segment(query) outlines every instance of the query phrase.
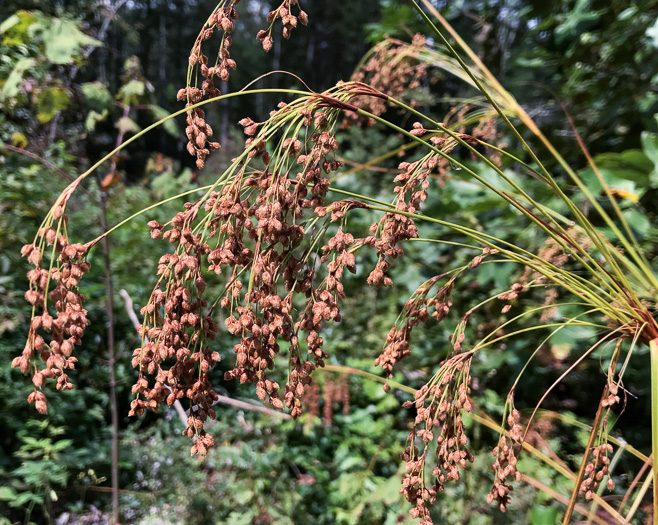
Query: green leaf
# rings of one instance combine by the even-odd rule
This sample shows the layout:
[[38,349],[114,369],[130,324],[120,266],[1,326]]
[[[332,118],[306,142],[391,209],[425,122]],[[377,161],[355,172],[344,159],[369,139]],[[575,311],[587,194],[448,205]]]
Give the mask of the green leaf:
[[238,491],[234,496],[235,501],[240,505],[244,505],[251,501],[254,495],[253,491],[248,490],[244,490],[242,491]]
[[641,133],[641,137],[643,151],[654,165],[654,169],[650,176],[651,181],[654,186],[658,185],[658,135],[646,131]]
[[136,133],[141,130],[140,126],[134,121],[128,117],[122,117],[116,122],[115,126],[119,131],[121,133],[125,134],[132,133]]
[[530,519],[530,523],[533,525],[553,525],[556,523],[558,507],[550,506],[541,506],[537,505],[532,508]]
[[36,98],[37,114],[37,120],[42,123],[47,123],[53,118],[62,110],[66,109],[70,103],[70,97],[68,92],[66,89],[59,87],[50,87],[40,92]]
[[106,108],[101,114],[93,110],[89,112],[85,121],[85,128],[88,133],[93,132],[97,123],[105,120],[109,114],[108,110]]
[[341,461],[338,466],[338,470],[343,472],[348,471],[358,466],[359,467],[363,466],[364,462],[363,458],[359,456],[350,456]]
[[146,83],[140,80],[131,80],[120,88],[117,98],[126,104],[130,105],[138,103],[140,98],[146,93]]
[[84,96],[87,102],[92,109],[98,112],[102,111],[110,105],[112,101],[112,95],[103,83],[96,81],[82,84],[81,88]]
[[9,29],[20,23],[21,19],[19,18],[18,14],[13,14],[2,22],[0,25],[0,34],[4,33]]
[[44,30],[42,36],[45,47],[45,56],[52,62],[56,64],[65,64],[72,63],[75,57],[80,54],[83,48],[89,46],[100,46],[101,42],[87,35],[80,30],[77,22],[71,20],[54,18]]
[[58,441],[52,446],[51,450],[57,452],[55,451],[60,451],[65,449],[69,447],[73,442],[74,441],[69,439],[66,439]]
[[0,34],[7,33],[2,40],[2,45],[11,46],[19,46],[25,44],[28,38],[28,28],[37,21],[36,20],[33,14],[27,11],[22,10],[7,18],[0,26]]
[[18,61],[9,75],[2,89],[2,93],[3,97],[15,97],[18,93],[20,84],[23,78],[24,73],[35,64],[35,59],[31,58],[23,58]]
[[[158,121],[169,116],[170,113],[165,109],[160,106],[151,103],[148,107],[152,114],[154,121]],[[172,136],[176,138],[180,137],[179,129],[174,119],[169,119],[162,125],[165,131]]]
[[0,488],[0,500],[5,501],[9,501],[13,500],[17,497],[17,493],[16,492],[13,488],[5,486],[1,487]]

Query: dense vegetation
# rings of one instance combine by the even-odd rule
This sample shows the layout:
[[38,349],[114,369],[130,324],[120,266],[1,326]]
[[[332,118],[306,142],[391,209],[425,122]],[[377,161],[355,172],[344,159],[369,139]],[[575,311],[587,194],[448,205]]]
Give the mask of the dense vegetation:
[[[658,4],[654,2],[459,2],[441,7],[441,14],[490,69],[484,71],[457,46],[474,76],[469,78],[412,2],[308,2],[294,20],[276,20],[269,45],[269,3],[243,0],[236,20],[226,10],[202,51],[213,57],[231,34],[230,57],[204,95],[234,94],[268,71],[277,70],[247,88],[255,93],[220,99],[185,119],[184,102],[195,103],[203,74],[195,40],[215,9],[214,3],[191,1],[114,2],[4,2],[0,9],[0,423],[0,523],[108,523],[418,523],[413,514],[440,523],[559,523],[571,501],[577,513],[595,523],[652,521],[651,408],[650,331],[658,293],[655,286],[658,197]],[[252,261],[197,275],[193,261],[168,287],[201,300],[204,290],[212,291],[200,345],[191,344],[205,382],[191,389],[190,369],[181,370],[174,387],[193,404],[197,420],[188,421],[188,407],[159,392],[139,359],[162,322],[153,294],[162,254],[211,253],[204,231],[222,228],[208,219],[190,250],[176,240],[193,221],[183,203],[200,201],[199,210],[222,208],[223,188],[238,185],[235,165],[255,180],[236,191],[254,207],[272,203],[263,178],[308,162],[317,147],[333,190],[323,193],[320,179],[305,180],[309,193],[298,197],[314,222],[284,224],[263,233]],[[321,276],[328,295],[309,284],[314,303],[341,312],[304,317],[305,299],[290,299],[304,331],[322,336],[299,343],[282,327],[271,372],[261,378],[262,363],[236,347],[232,323],[261,327],[259,318],[242,323],[244,291],[267,290],[262,276],[273,263],[272,281],[289,279],[288,291],[305,278],[284,277],[284,266],[294,257]],[[34,256],[23,246],[65,234],[58,284],[74,309],[84,300],[84,333],[74,351],[75,371],[35,356],[19,361],[36,314],[25,291],[34,289]],[[406,442],[414,422],[423,423],[423,387],[441,372],[460,415],[450,437],[468,436],[468,465],[437,496],[413,493],[416,453]],[[502,423],[513,454],[496,458],[517,480],[509,502],[506,486],[486,500],[498,473],[491,470]],[[56,210],[69,183],[89,171],[89,176],[65,199],[67,222]],[[259,305],[258,315],[283,315],[272,299]],[[157,203],[161,203],[114,230],[113,226]],[[419,425],[417,445],[432,440]],[[246,219],[223,219],[236,231]],[[379,91],[400,101],[382,105]],[[413,163],[422,158],[430,167],[424,174]],[[559,273],[568,293],[551,282]],[[309,360],[294,360],[299,344]],[[92,250],[77,244],[99,239]],[[518,136],[501,115],[518,125]],[[326,246],[315,260],[307,254]]]

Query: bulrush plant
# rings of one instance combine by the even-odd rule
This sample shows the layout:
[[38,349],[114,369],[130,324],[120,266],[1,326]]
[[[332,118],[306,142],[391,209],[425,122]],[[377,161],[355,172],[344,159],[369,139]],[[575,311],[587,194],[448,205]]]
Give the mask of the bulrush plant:
[[[473,252],[468,263],[426,280],[407,301],[375,362],[383,371],[386,391],[391,387],[393,370],[413,351],[413,339],[430,318],[441,323],[451,312],[455,291],[481,264],[517,263],[519,279],[462,314],[433,377],[404,406],[416,412],[403,457],[407,465],[400,492],[412,503],[411,516],[431,524],[430,507],[446,484],[456,481],[472,459],[463,417],[481,418],[470,397],[472,358],[505,339],[535,330],[550,333],[537,349],[565,326],[595,326],[603,335],[565,371],[564,376],[596,349],[615,342],[615,352],[590,436],[563,521],[567,524],[575,508],[600,523],[599,517],[575,503],[581,492],[621,522],[625,518],[595,492],[600,484],[614,486],[607,476],[612,449],[607,430],[608,413],[623,393],[623,375],[633,350],[641,343],[650,347],[652,378],[658,377],[658,329],[654,310],[658,280],[607,184],[582,145],[610,204],[611,216],[519,105],[429,3],[411,1],[437,45],[417,35],[411,44],[387,40],[366,57],[354,78],[318,93],[307,88],[276,90],[291,100],[279,104],[262,123],[245,117],[240,122],[246,136],[245,147],[220,176],[165,224],[149,221],[150,235],[172,245],[159,261],[154,289],[143,310],[142,345],[133,352],[132,364],[138,372],[130,415],[188,400],[187,434],[193,441],[191,453],[204,455],[214,440],[205,427],[217,399],[210,371],[221,360],[213,342],[218,337],[234,340],[232,366],[223,379],[253,384],[258,399],[297,418],[316,391],[310,387],[314,371],[326,362],[323,334],[328,324],[340,322],[346,272],[357,273],[357,254],[371,250],[377,261],[363,276],[370,286],[384,287],[392,285],[390,270],[410,242],[444,243]],[[118,151],[114,150],[80,176],[60,195],[34,240],[22,251],[34,268],[29,273],[30,288],[24,296],[34,307],[26,345],[12,364],[32,376],[34,391],[28,399],[41,413],[47,410],[44,388],[51,378],[60,390],[73,388],[67,375],[77,362],[72,352],[80,343],[87,322],[78,283],[90,267],[85,257],[100,239],[71,244],[65,208],[80,182]],[[210,152],[220,149],[202,107],[231,97],[275,90],[250,89],[222,96],[214,80],[226,81],[236,64],[229,53],[239,2],[222,2],[208,18],[190,52],[188,83],[177,95],[186,107],[155,124],[185,114],[188,150],[202,169]],[[400,164],[390,201],[340,189],[333,181],[341,175],[340,129],[356,125],[381,125],[406,138],[410,158]],[[494,193],[545,240],[539,251],[484,230],[423,213],[423,203],[452,171]],[[459,108],[441,123],[400,98],[437,66],[460,77],[482,92],[486,104]],[[499,443],[493,451],[494,485],[487,499],[504,511],[510,503],[511,483],[524,479],[516,464],[529,425],[514,408],[514,387],[507,398]],[[520,295],[545,291],[545,303],[519,312],[473,344],[468,319],[476,309],[497,301],[505,316]],[[284,38],[309,19],[296,0],[286,0],[266,17],[271,26],[257,34],[265,51],[271,49],[278,21]],[[532,197],[522,178],[539,182],[561,200],[561,210],[551,209]],[[561,168],[559,176],[550,172],[520,132],[519,123],[542,144]],[[562,171],[590,205],[611,234],[607,236],[570,196]],[[367,233],[350,230],[349,216],[365,212],[379,215]],[[658,454],[658,382],[652,379],[652,429],[654,454]],[[508,152],[502,144],[503,134],[525,150],[522,156]],[[390,109],[406,114],[406,129],[385,117]],[[436,235],[430,239],[419,238],[418,224],[434,226]],[[563,306],[579,307],[579,313],[567,319],[555,315]],[[453,153],[458,146],[480,164],[466,163]],[[493,183],[472,166],[483,166],[499,176]],[[453,48],[435,21],[461,46],[461,53]],[[157,203],[117,224],[110,232],[161,203]],[[463,243],[440,238],[446,232],[463,237]],[[152,126],[125,141],[119,150],[149,131]],[[216,56],[208,54],[215,39],[220,41]],[[529,319],[533,324],[515,330],[513,326]],[[514,168],[521,178],[509,176]]]

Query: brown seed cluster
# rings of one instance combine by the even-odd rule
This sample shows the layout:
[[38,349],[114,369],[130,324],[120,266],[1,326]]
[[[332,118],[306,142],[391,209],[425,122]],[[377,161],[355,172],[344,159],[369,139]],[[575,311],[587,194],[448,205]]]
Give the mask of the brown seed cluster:
[[[440,275],[428,280],[419,287],[407,302],[399,319],[387,334],[385,347],[380,355],[375,361],[375,366],[380,366],[388,374],[388,378],[392,377],[395,364],[410,354],[410,341],[413,328],[426,321],[431,317],[435,318],[437,322],[441,322],[447,315],[452,305],[451,294],[455,281],[452,277],[445,285],[439,288],[433,296],[428,295],[434,285],[444,276]],[[391,387],[386,383],[384,388],[387,390]]]
[[[185,100],[188,108],[186,134],[188,138],[187,150],[196,160],[197,168],[202,169],[205,165],[205,160],[211,151],[220,149],[222,145],[209,139],[213,132],[211,126],[206,122],[204,110],[191,107],[205,99],[221,96],[221,90],[215,86],[215,78],[225,83],[229,80],[231,70],[236,69],[237,65],[229,50],[232,44],[232,36],[238,17],[237,5],[240,0],[232,0],[228,2],[222,1],[203,26],[196,39],[189,56],[188,85],[178,91],[177,97],[179,101]],[[297,26],[298,21],[304,25],[308,24],[308,16],[303,10],[299,9],[298,0],[284,0],[280,6],[268,14],[267,19],[270,24],[269,29],[260,31],[257,36],[266,51],[271,49],[273,41],[271,35],[273,24],[278,19],[282,20],[284,37],[289,38],[292,29]],[[203,43],[211,39],[215,33],[219,35],[220,43],[214,63],[209,58],[203,51]],[[198,75],[203,79],[200,88],[196,82],[192,86],[191,79]],[[295,16],[292,11],[292,5],[297,5],[298,12]]]
[[[377,90],[387,94],[396,99],[402,99],[405,92],[410,89],[416,89],[427,76],[428,68],[426,63],[418,60],[418,56],[426,47],[425,37],[417,33],[410,44],[394,39],[388,38],[379,43],[371,52],[369,57],[361,68],[353,75],[352,80],[358,82],[362,82]],[[359,97],[353,101],[356,106],[378,116],[384,114],[388,108],[384,99],[373,97]],[[374,120],[365,118],[355,114],[348,114],[348,118],[363,124],[374,124]],[[418,102],[412,98],[407,101],[412,106],[417,106]],[[345,120],[346,126],[349,121]]]
[[41,229],[36,243],[25,245],[20,253],[35,267],[27,273],[30,286],[24,297],[34,307],[26,344],[21,355],[13,359],[11,367],[18,367],[24,373],[31,373],[35,389],[28,397],[28,401],[34,404],[39,413],[47,413],[46,395],[41,390],[48,379],[55,379],[57,390],[66,390],[74,388],[66,371],[74,368],[77,359],[72,355],[75,346],[80,344],[85,327],[89,324],[86,311],[83,307],[84,297],[78,290],[79,280],[89,271],[90,265],[85,259],[89,248],[80,244],[70,244],[66,235],[60,234],[67,218],[64,214],[65,202],[54,208],[52,217],[57,223],[57,229],[53,228],[53,224],[47,225]]
[[[469,372],[472,352],[455,355],[444,363],[430,382],[422,387],[415,395],[415,402],[405,402],[405,408],[415,407],[417,412],[413,428],[408,439],[408,445],[401,457],[407,462],[400,492],[414,506],[409,513],[412,517],[421,519],[420,523],[427,525],[432,523],[428,506],[436,500],[438,492],[444,490],[445,483],[459,480],[463,469],[473,457],[466,447],[468,439],[465,433],[461,413],[463,411],[469,412],[472,407],[468,398],[470,378]],[[431,472],[432,484],[427,488],[426,480],[429,447],[436,440],[435,465]],[[421,453],[417,444],[423,448]]]
[[132,389],[136,397],[131,404],[130,415],[141,415],[147,407],[155,411],[164,400],[169,405],[182,398],[190,400],[190,413],[184,434],[196,439],[191,453],[204,454],[206,447],[213,444],[213,438],[204,431],[204,423],[208,417],[214,418],[215,413],[212,407],[218,396],[209,381],[209,371],[220,359],[219,353],[211,350],[208,343],[215,338],[218,327],[208,312],[204,312],[207,303],[203,296],[206,284],[201,271],[202,257],[208,254],[209,248],[189,227],[198,213],[198,206],[188,205],[186,210],[177,214],[171,221],[171,228],[162,233],[162,225],[153,220],[149,223],[152,237],[163,237],[179,247],[175,253],[162,255],[157,272],[161,277],[148,303],[142,310],[144,323],[140,330],[144,340],[144,345],[134,351],[132,363],[139,371],[139,377]]
[[[160,281],[143,312],[145,344],[134,352],[133,364],[140,369],[140,377],[133,390],[137,395],[131,411],[137,415],[147,408],[156,409],[164,399],[171,404],[175,399],[188,398],[192,407],[189,425],[185,433],[196,439],[192,452],[203,453],[212,440],[203,428],[206,418],[215,416],[211,405],[217,397],[208,380],[208,371],[220,356],[210,351],[207,342],[214,338],[218,328],[213,321],[204,294],[206,287],[204,272],[225,276],[228,282],[217,304],[227,311],[225,321],[227,331],[239,340],[233,347],[236,357],[235,367],[225,373],[225,378],[254,383],[259,398],[277,408],[287,407],[294,418],[301,414],[303,397],[314,369],[324,364],[323,338],[319,335],[324,322],[340,320],[339,302],[344,296],[342,281],[344,270],[355,271],[354,238],[340,227],[321,249],[319,258],[300,248],[305,236],[305,221],[316,221],[330,209],[334,220],[358,204],[346,201],[326,207],[325,200],[329,180],[325,176],[343,164],[334,157],[338,144],[331,129],[336,120],[334,109],[318,110],[317,102],[310,101],[297,109],[281,103],[267,123],[257,123],[248,118],[241,121],[247,137],[244,154],[234,161],[235,172],[224,181],[223,188],[210,191],[199,201],[190,203],[165,226],[153,220],[149,224],[153,238],[163,237],[176,246],[175,253],[162,256],[159,269]],[[304,147],[297,137],[285,137],[280,140],[273,160],[266,147],[272,136],[266,124],[288,119],[308,128],[308,142]],[[281,351],[281,341],[287,345],[289,375],[283,388],[269,376]],[[326,274],[323,280],[318,273],[324,266]],[[257,159],[264,167],[252,168]]]
[[[470,263],[457,271],[443,286],[439,287],[434,295],[429,294],[431,290],[446,274],[433,277],[420,286],[406,303],[402,313],[387,335],[386,340],[386,345],[380,355],[375,361],[375,366],[381,366],[391,379],[394,365],[410,353],[410,342],[413,328],[433,317],[439,324],[446,318],[453,304],[450,297],[456,280],[462,272],[477,268],[488,255],[498,253],[495,249],[487,248],[483,249],[481,254],[474,257]],[[460,351],[465,337],[465,326],[473,310],[469,310],[461,319],[455,331],[450,337],[455,352]],[[389,387],[387,382],[383,388],[388,391]]]
[[523,441],[523,429],[520,423],[520,414],[516,409],[512,408],[507,418],[507,424],[509,428],[509,441],[505,435],[501,434],[498,445],[493,450],[493,455],[495,459],[492,469],[494,472],[494,484],[486,499],[489,504],[495,501],[502,512],[505,512],[511,500],[509,494],[513,489],[508,479],[514,480],[518,483],[521,479],[521,473],[516,469],[517,461],[517,455]]
[[392,280],[385,274],[390,266],[390,259],[399,257],[403,250],[397,245],[403,241],[418,237],[418,230],[412,218],[404,214],[412,214],[418,212],[422,202],[426,200],[428,195],[429,182],[428,178],[431,172],[436,168],[438,161],[438,155],[431,154],[418,161],[412,163],[404,162],[400,164],[399,169],[403,171],[395,177],[394,182],[398,185],[394,188],[395,196],[395,206],[396,212],[386,212],[380,221],[371,225],[370,230],[372,235],[367,237],[364,242],[377,250],[378,262],[368,278],[368,283],[377,286],[387,286],[392,284]]
[[501,313],[506,313],[510,310],[512,306],[511,302],[517,299],[522,292],[526,291],[526,287],[520,283],[513,283],[509,291],[502,293],[497,298],[503,301],[508,301],[510,302],[502,307]]
[[[585,469],[585,478],[582,482],[580,488],[580,492],[585,494],[586,499],[592,499],[593,496],[603,478],[609,474],[609,470],[610,458],[607,456],[613,452],[613,447],[608,443],[604,443],[591,449],[591,458]],[[614,483],[612,479],[608,477],[607,486],[609,490],[614,490]]]
[[[221,95],[220,89],[215,86],[214,81],[216,76],[223,82],[227,82],[230,76],[230,70],[236,69],[236,62],[231,58],[229,49],[232,43],[232,34],[238,14],[234,6],[238,2],[232,2],[224,8],[220,5],[211,15],[200,31],[190,53],[189,62],[188,79],[192,78],[196,73],[200,74],[203,80],[200,88],[190,84],[178,91],[177,100],[186,100],[186,107],[190,107],[206,98],[212,98]],[[187,113],[187,121],[186,134],[189,140],[186,148],[190,154],[197,157],[197,168],[204,168],[206,158],[211,151],[220,149],[220,143],[208,140],[213,132],[211,127],[205,120],[205,112],[199,108],[192,108]],[[202,52],[202,44],[213,36],[216,31],[221,34],[221,40],[216,60],[214,65],[210,64],[208,57]]]
[[[282,26],[282,35],[285,39],[289,39],[292,31],[299,24],[308,25],[308,14],[300,8],[298,0],[284,0],[277,8],[269,12],[267,16],[267,21],[270,25],[267,30],[260,30],[256,37],[261,41],[263,48],[266,52],[270,51],[273,45],[272,31],[275,20],[281,20]],[[293,6],[297,6],[297,16],[293,12]]]
[[619,392],[619,388],[617,384],[612,382],[607,385],[608,395],[601,403],[604,408],[608,408],[620,401]]

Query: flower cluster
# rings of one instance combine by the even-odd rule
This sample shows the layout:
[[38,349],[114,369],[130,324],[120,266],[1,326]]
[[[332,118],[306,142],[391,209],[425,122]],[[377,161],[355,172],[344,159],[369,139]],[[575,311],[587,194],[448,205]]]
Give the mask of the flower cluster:
[[[406,472],[403,478],[401,493],[414,506],[409,513],[414,518],[420,518],[423,525],[428,525],[432,522],[427,504],[435,502],[438,492],[443,490],[446,482],[460,480],[461,472],[473,457],[466,447],[468,439],[465,433],[461,412],[469,412],[472,407],[468,398],[470,378],[469,374],[472,351],[455,355],[446,361],[430,382],[422,387],[415,395],[415,402],[406,402],[403,407],[410,408],[415,406],[417,413],[413,428],[408,439],[408,445],[402,457],[406,462]],[[426,469],[430,444],[436,440],[435,458],[436,466],[431,470],[432,483],[430,487],[426,486]],[[418,447],[417,442],[423,448],[421,453]]]
[[[435,293],[431,296],[430,291],[446,274],[435,276],[422,284],[405,304],[403,311],[387,335],[386,344],[381,354],[375,359],[375,366],[381,366],[391,379],[393,367],[403,358],[410,355],[410,342],[413,328],[433,317],[439,324],[446,318],[453,304],[451,296],[456,280],[462,272],[477,268],[487,256],[498,252],[487,247],[483,249],[481,254],[475,256],[469,264],[457,270],[445,284],[437,289]],[[465,336],[464,331],[466,323],[473,310],[469,310],[461,319],[455,332],[450,337],[455,352],[460,351]],[[388,390],[390,386],[386,383],[384,389]]]
[[[187,149],[190,154],[197,157],[197,165],[200,169],[204,167],[206,158],[211,151],[220,149],[220,143],[208,140],[213,132],[211,127],[205,120],[205,114],[203,109],[191,107],[205,98],[212,98],[221,95],[220,89],[215,86],[214,81],[216,76],[223,82],[227,82],[230,76],[230,70],[236,69],[236,61],[231,58],[229,49],[232,43],[231,33],[233,32],[238,15],[234,5],[238,2],[232,2],[227,6],[219,6],[211,15],[200,31],[190,53],[189,59],[188,84],[185,88],[180,89],[177,95],[177,100],[186,100],[186,107],[190,108],[187,113],[187,122],[186,133],[188,140]],[[215,31],[221,32],[221,40],[215,65],[210,65],[208,58],[202,51],[202,44],[213,36]],[[203,79],[201,87],[189,84],[193,70],[198,72]]]
[[[267,16],[267,20],[270,24],[269,28],[258,32],[257,37],[261,42],[264,50],[268,53],[271,49],[273,44],[272,31],[275,20],[280,19],[283,26],[282,31],[282,36],[286,39],[290,39],[291,31],[297,26],[298,22],[304,25],[308,24],[308,14],[300,8],[298,0],[285,0],[275,9],[269,12]],[[297,5],[298,11],[297,15],[293,14],[292,5]]]
[[[196,439],[192,452],[203,453],[212,440],[203,427],[206,418],[215,416],[212,405],[216,397],[208,378],[208,371],[219,359],[217,352],[211,352],[208,345],[218,330],[205,297],[205,273],[226,276],[225,292],[214,303],[226,310],[225,327],[238,341],[233,348],[236,358],[235,366],[225,373],[225,379],[255,384],[257,397],[277,408],[287,407],[294,418],[302,414],[302,400],[314,370],[327,358],[320,333],[323,323],[340,320],[339,302],[344,296],[342,281],[344,270],[355,272],[355,239],[340,228],[320,249],[320,257],[302,248],[308,230],[331,211],[317,235],[322,236],[331,219],[336,220],[359,203],[345,201],[327,206],[325,199],[329,181],[326,175],[343,165],[334,155],[338,145],[332,130],[336,120],[336,110],[327,107],[327,101],[308,100],[296,107],[281,103],[264,124],[246,118],[241,121],[247,137],[244,154],[235,159],[226,176],[198,202],[190,203],[165,226],[153,220],[149,224],[153,238],[163,237],[176,246],[175,253],[162,256],[158,272],[160,280],[144,310],[144,344],[134,352],[133,365],[140,369],[140,377],[133,390],[136,395],[131,412],[137,414],[148,408],[157,409],[161,402],[173,403],[177,399],[190,399],[190,420],[185,433]],[[307,145],[293,136],[284,136],[274,148],[273,158],[266,147],[273,140],[270,127],[293,123],[309,128]],[[287,345],[289,374],[284,387],[270,377],[283,342]],[[326,267],[324,280],[319,274],[322,267]],[[264,167],[252,168],[256,160]]]
[[[608,455],[613,452],[613,447],[608,443],[603,443],[591,450],[591,458],[585,469],[585,477],[580,486],[580,492],[585,494],[586,499],[592,499],[593,496],[603,478],[609,474],[609,469],[610,459]],[[608,477],[607,486],[609,490],[614,490],[614,483],[612,479]]]
[[505,301],[509,301],[508,304],[504,305],[500,313],[506,313],[510,310],[512,306],[511,302],[517,299],[522,292],[526,291],[526,287],[520,283],[513,283],[509,291],[503,293],[498,296],[498,299]]
[[[178,101],[185,100],[188,109],[186,133],[188,140],[187,151],[197,158],[196,163],[199,170],[205,166],[205,160],[211,151],[220,149],[220,143],[208,140],[213,133],[211,126],[206,122],[204,111],[194,105],[205,99],[221,96],[221,90],[214,85],[216,77],[223,83],[228,82],[231,70],[236,69],[237,65],[229,50],[232,44],[232,36],[238,17],[237,5],[240,0],[221,1],[201,29],[190,52],[189,58],[188,81],[186,86],[178,91],[177,96]],[[269,30],[260,30],[257,36],[266,51],[270,51],[273,41],[271,35],[274,20],[281,19],[283,26],[283,37],[289,38],[291,30],[296,26],[298,21],[304,25],[308,24],[308,15],[300,8],[296,17],[292,12],[292,6],[298,4],[298,0],[284,0],[281,5],[268,14],[267,19],[270,24]],[[216,32],[220,35],[220,43],[214,63],[203,51],[203,43],[211,39]],[[192,85],[191,80],[198,75],[203,79],[200,88],[196,82]]]
[[[75,346],[80,345],[85,327],[89,324],[86,311],[83,307],[84,297],[78,290],[79,281],[91,268],[86,259],[88,247],[79,243],[71,244],[63,232],[67,219],[64,210],[66,199],[54,207],[50,222],[41,229],[36,242],[24,246],[21,253],[34,268],[27,273],[30,286],[24,298],[34,307],[26,344],[21,355],[13,359],[11,367],[18,367],[24,374],[31,373],[35,389],[28,397],[28,401],[34,404],[39,413],[47,413],[46,397],[41,389],[48,379],[55,379],[57,390],[66,390],[74,388],[66,371],[73,369],[77,360],[72,354]],[[49,260],[43,261],[47,252],[47,246],[51,246]],[[58,222],[54,229],[53,220]],[[40,366],[40,360],[46,366]]]
[[[428,280],[420,286],[406,303],[401,316],[388,333],[386,339],[386,345],[380,355],[375,361],[375,366],[381,366],[391,379],[393,368],[397,362],[410,354],[410,341],[413,328],[431,317],[440,322],[446,317],[453,303],[450,297],[455,281],[452,277],[445,285],[439,288],[433,296],[429,298],[429,293],[433,287],[443,276],[441,275]],[[385,384],[385,390],[389,390],[389,385]]]
[[[418,60],[418,56],[426,47],[426,41],[424,36],[416,33],[410,45],[398,40],[387,38],[375,47],[364,64],[352,77],[353,81],[366,83],[375,89],[388,94],[394,98],[400,99],[407,90],[419,88],[422,81],[428,77],[428,63]],[[355,105],[378,116],[386,112],[387,106],[383,100],[370,97],[361,97],[354,101]],[[351,113],[348,118],[367,124],[374,124],[372,118],[365,118]],[[416,101],[410,99],[409,103],[413,106],[417,105]]]
[[493,450],[493,455],[495,459],[492,469],[494,472],[494,484],[487,498],[488,503],[496,501],[500,510],[505,512],[510,502],[510,498],[509,494],[514,488],[506,481],[511,478],[517,482],[521,480],[521,473],[516,469],[517,461],[517,453],[523,441],[523,430],[520,424],[520,414],[516,409],[512,408],[507,418],[507,424],[509,428],[509,444],[508,439],[505,435],[501,434],[498,445]]
[[203,296],[206,284],[201,271],[201,258],[208,253],[208,246],[200,241],[200,236],[191,232],[190,225],[198,211],[198,207],[188,205],[186,211],[178,213],[171,221],[171,228],[162,234],[162,225],[154,221],[149,222],[153,238],[162,236],[179,247],[176,253],[163,255],[159,261],[158,273],[161,277],[142,313],[144,317],[144,323],[140,330],[144,339],[144,345],[134,351],[132,363],[139,371],[139,377],[132,389],[136,396],[131,405],[130,415],[138,415],[148,408],[156,410],[163,400],[169,405],[182,398],[189,399],[191,407],[185,434],[196,439],[192,452],[205,453],[205,447],[212,445],[213,439],[204,431],[204,421],[215,414],[212,406],[218,397],[209,381],[209,371],[220,359],[219,353],[210,349],[208,342],[215,338],[218,327],[209,313],[203,311],[207,304]]

